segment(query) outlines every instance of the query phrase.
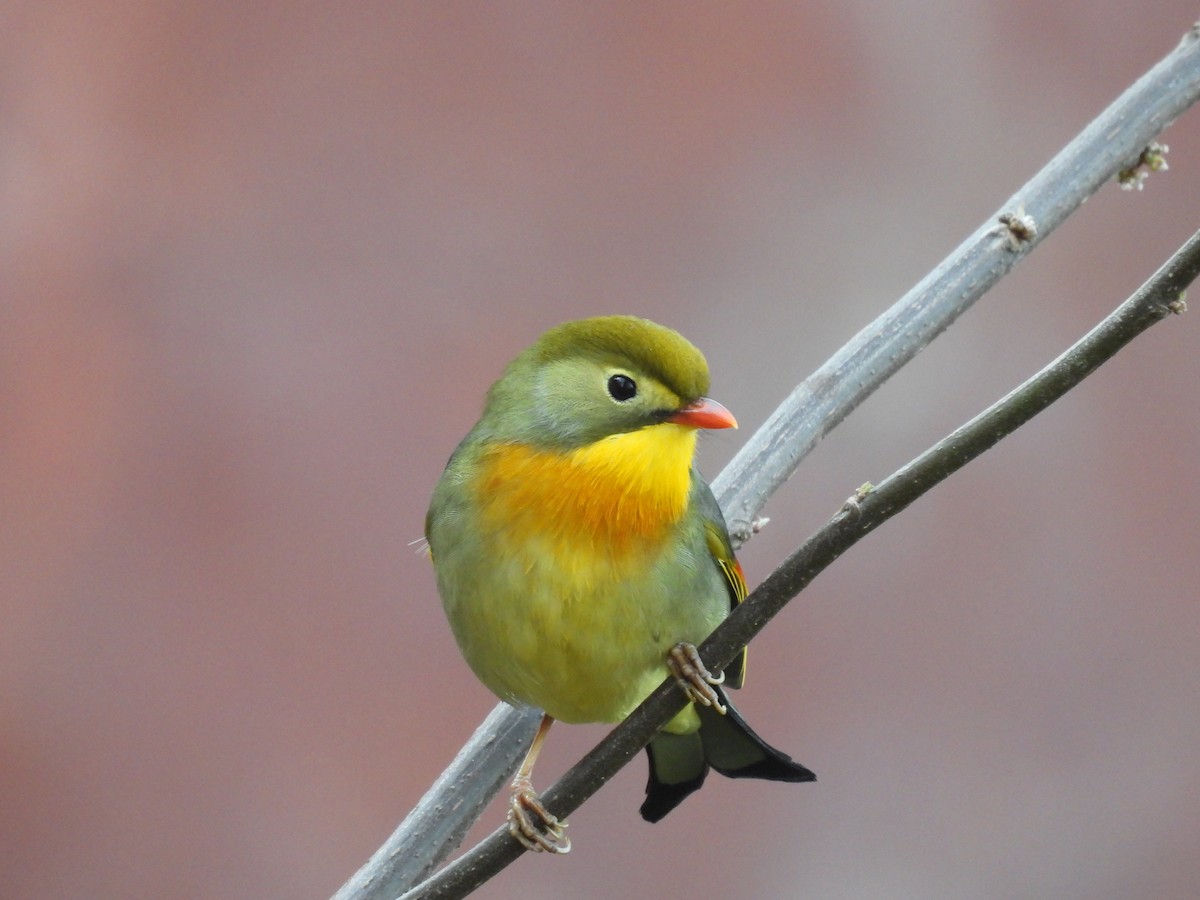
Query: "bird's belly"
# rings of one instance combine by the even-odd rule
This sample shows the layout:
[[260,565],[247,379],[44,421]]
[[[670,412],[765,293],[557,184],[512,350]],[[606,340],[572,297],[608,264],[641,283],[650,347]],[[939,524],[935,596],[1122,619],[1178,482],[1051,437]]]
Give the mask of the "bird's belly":
[[[618,722],[628,715],[667,675],[666,654],[679,641],[701,642],[724,615],[718,604],[703,604],[704,591],[693,591],[690,585],[665,582],[653,558],[636,567],[576,553],[568,566],[562,554],[524,551],[500,556],[506,560],[473,585],[457,586],[470,601],[447,603],[447,611],[460,646],[477,676],[496,694],[509,701],[535,706],[566,722]],[[629,577],[631,567],[644,571],[642,577]]]

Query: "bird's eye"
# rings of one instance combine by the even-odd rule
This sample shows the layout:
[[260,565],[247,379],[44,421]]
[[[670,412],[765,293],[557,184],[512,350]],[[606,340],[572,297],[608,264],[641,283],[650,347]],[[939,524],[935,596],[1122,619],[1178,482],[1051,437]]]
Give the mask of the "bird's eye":
[[626,374],[614,374],[608,379],[607,388],[611,397],[618,402],[626,402],[637,395],[637,386],[635,381]]

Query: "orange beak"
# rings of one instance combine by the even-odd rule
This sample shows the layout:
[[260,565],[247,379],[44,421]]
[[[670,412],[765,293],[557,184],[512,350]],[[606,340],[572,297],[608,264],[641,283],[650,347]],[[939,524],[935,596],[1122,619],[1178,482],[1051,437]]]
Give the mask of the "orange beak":
[[696,428],[713,429],[738,428],[736,420],[730,411],[717,401],[703,397],[680,409],[666,418],[666,421]]

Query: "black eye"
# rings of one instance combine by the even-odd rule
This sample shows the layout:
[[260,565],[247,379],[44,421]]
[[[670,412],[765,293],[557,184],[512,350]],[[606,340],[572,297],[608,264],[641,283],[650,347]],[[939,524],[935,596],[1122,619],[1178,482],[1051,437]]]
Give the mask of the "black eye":
[[623,374],[614,374],[608,379],[607,388],[611,397],[618,402],[625,402],[636,396],[637,392],[636,382],[628,376]]

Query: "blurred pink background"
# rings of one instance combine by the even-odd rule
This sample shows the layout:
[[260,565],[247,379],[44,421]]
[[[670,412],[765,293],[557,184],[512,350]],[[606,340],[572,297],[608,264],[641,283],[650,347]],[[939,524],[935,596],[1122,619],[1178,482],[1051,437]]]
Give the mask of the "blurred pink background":
[[[708,353],[716,396],[736,412],[745,430],[708,438],[701,461],[712,476],[793,385],[919,279],[1122,90],[1175,45],[1197,14],[1193,2],[877,4],[327,4],[6,4],[0,24],[0,897],[327,897],[371,854],[495,703],[457,656],[417,540],[431,486],[503,364],[551,323],[602,312],[636,312],[680,329]],[[659,826],[637,818],[645,773],[640,759],[574,816],[570,857],[522,859],[478,894],[490,898],[654,896],[868,898],[1193,898],[1200,882],[1200,492],[1199,311],[1158,325],[1075,393],[847,554],[758,639],[739,706],[764,735],[820,774],[815,786],[714,780]],[[1200,109],[1166,132],[1171,167],[1134,193],[1107,187],[970,313],[823,443],[767,510],[772,525],[742,552],[754,582],[867,480],[877,481],[1035,371],[1122,300],[1200,225]],[[543,788],[605,733],[602,726],[557,727],[537,771]]]

